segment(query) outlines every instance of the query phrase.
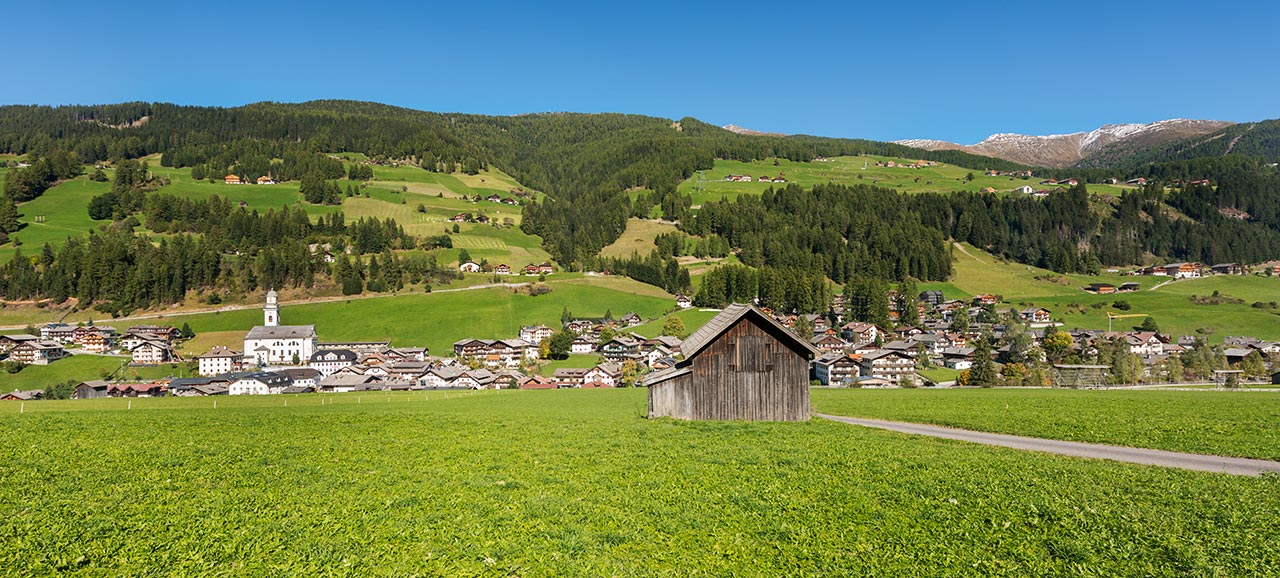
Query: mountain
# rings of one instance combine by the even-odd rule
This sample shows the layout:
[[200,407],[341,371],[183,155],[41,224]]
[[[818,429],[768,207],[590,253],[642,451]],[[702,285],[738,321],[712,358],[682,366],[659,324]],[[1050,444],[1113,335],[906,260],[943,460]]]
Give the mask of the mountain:
[[733,124],[729,124],[722,127],[723,129],[740,135],[757,136],[774,136],[776,137],[789,136],[782,133],[759,131],[742,127]]
[[1241,155],[1258,158],[1266,162],[1277,162],[1280,158],[1280,119],[1234,124],[1206,134],[1196,135],[1159,146],[1127,151],[1119,150],[1107,150],[1091,156],[1080,163],[1080,167],[1091,168],[1113,167],[1122,168],[1134,168],[1157,163],[1230,155]]
[[965,145],[930,139],[914,139],[895,141],[896,143],[928,150],[955,150],[1004,159],[1022,164],[1058,168],[1077,166],[1099,166],[1089,161],[1096,157],[1100,160],[1125,158],[1141,151],[1157,148],[1191,138],[1213,133],[1233,124],[1225,121],[1170,119],[1147,124],[1121,124],[1105,125],[1093,131],[1039,136],[1006,133],[994,134],[977,144]]

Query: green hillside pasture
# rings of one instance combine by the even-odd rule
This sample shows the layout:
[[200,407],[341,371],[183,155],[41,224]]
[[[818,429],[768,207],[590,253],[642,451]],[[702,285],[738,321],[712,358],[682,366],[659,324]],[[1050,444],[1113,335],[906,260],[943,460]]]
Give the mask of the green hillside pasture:
[[[20,221],[26,225],[11,237],[21,241],[24,252],[29,255],[36,253],[46,242],[60,247],[68,237],[77,237],[109,221],[93,221],[88,215],[87,208],[92,197],[110,190],[110,183],[98,183],[89,181],[86,175],[61,183],[45,192],[42,196],[19,205]],[[9,243],[1,253],[5,261],[11,258],[13,245]],[[44,217],[44,223],[35,222],[40,215]]]
[[[1178,335],[1202,334],[1212,342],[1221,342],[1226,335],[1254,336],[1264,339],[1280,339],[1280,310],[1252,308],[1253,301],[1274,301],[1280,294],[1280,279],[1256,277],[1222,276],[1191,280],[1182,280],[1156,289],[1123,294],[1098,296],[1081,291],[1074,294],[1031,300],[1036,304],[1053,310],[1056,318],[1072,304],[1084,306],[1062,317],[1068,327],[1107,328],[1106,313],[1123,314],[1146,314],[1155,319],[1162,332]],[[1195,304],[1189,298],[1191,294],[1210,295],[1214,290],[1246,301],[1240,304],[1228,303],[1213,305]],[[1130,330],[1144,320],[1139,317],[1112,321],[1116,330]],[[1112,306],[1117,300],[1129,303],[1131,309],[1122,311]],[[1090,305],[1103,302],[1106,306],[1096,309]]]
[[633,253],[644,255],[651,253],[656,247],[654,241],[659,234],[677,232],[675,225],[664,223],[657,221],[631,218],[627,222],[626,230],[615,242],[603,248],[600,252],[600,256],[605,257],[625,258],[630,257]]
[[[782,173],[789,183],[795,183],[807,188],[817,184],[829,183],[874,185],[894,189],[904,193],[980,191],[989,187],[1006,194],[1018,186],[1029,185],[1038,189],[1048,187],[1040,184],[1038,178],[1027,179],[984,175],[981,170],[972,170],[946,164],[916,169],[904,167],[877,167],[874,163],[892,161],[898,164],[915,162],[915,160],[889,157],[867,156],[863,157],[836,157],[823,162],[795,162],[782,159],[772,159],[749,162],[716,160],[713,169],[702,172],[701,183],[698,175],[680,184],[678,191],[693,195],[693,205],[700,205],[709,200],[718,200],[723,197],[732,199],[742,194],[758,195],[770,187],[781,188],[787,184],[755,182],[761,176],[775,177]],[[1087,185],[1092,193],[1117,196],[1125,187],[1110,185]],[[753,183],[731,182],[723,180],[729,174],[753,176]],[[974,173],[974,181],[966,181],[965,176]]]
[[[1211,342],[1221,342],[1224,335],[1249,335],[1267,339],[1280,339],[1280,319],[1276,310],[1252,308],[1251,304],[1256,301],[1269,302],[1280,296],[1280,279],[1254,276],[1215,276],[1166,283],[1170,278],[1105,274],[1097,276],[1065,275],[1016,263],[1000,261],[993,256],[967,245],[958,245],[955,251],[955,273],[950,284],[967,294],[998,293],[1008,303],[1020,308],[1034,305],[1047,308],[1069,328],[1107,329],[1107,314],[1146,314],[1154,318],[1163,332],[1179,335],[1193,335],[1197,329],[1211,328],[1212,333],[1205,335]],[[1081,290],[1094,282],[1112,283],[1138,282],[1142,289],[1137,292],[1097,295]],[[1244,300],[1242,304],[1195,305],[1189,299],[1191,294],[1210,295],[1214,290]],[[1114,320],[1112,327],[1118,330],[1128,330],[1142,322],[1142,317]],[[1129,302],[1130,310],[1119,310],[1112,305],[1117,301]],[[954,295],[944,288],[944,293],[950,299]]]
[[540,374],[549,377],[553,374],[555,370],[563,368],[590,368],[605,361],[603,357],[597,354],[572,354],[563,360],[555,360],[547,362],[540,367]]
[[[565,306],[579,316],[598,317],[610,309],[618,315],[632,310],[645,317],[656,317],[671,303],[667,300],[616,289],[557,282],[549,294],[533,297],[504,288],[479,289],[429,294],[403,294],[393,297],[283,306],[281,314],[285,324],[315,324],[321,340],[391,340],[398,346],[428,346],[434,354],[443,355],[451,351],[453,342],[465,338],[493,338],[516,337],[522,325],[546,324],[557,326]],[[261,322],[261,312],[258,308],[226,312],[167,317],[168,322],[176,324],[187,322],[196,333],[223,332],[229,339],[224,344],[238,349],[243,333]]]
[[[35,365],[27,366],[17,374],[0,373],[0,394],[13,390],[44,389],[53,385],[67,381],[80,381],[100,379],[105,375],[115,372],[128,362],[127,358],[92,355],[73,355],[43,366]],[[183,364],[166,364],[161,366],[128,367],[115,376],[119,379],[130,380],[134,379],[147,380],[169,376],[185,376],[186,372]]]
[[0,565],[16,575],[104,575],[199,574],[396,576],[403,575],[635,576],[644,575],[771,576],[1097,575],[1102,576],[1270,575],[1280,572],[1280,544],[1263,538],[1280,534],[1280,479],[1240,477],[1079,459],[910,436],[818,420],[807,423],[715,423],[644,419],[644,390],[567,390],[482,393],[363,394],[239,397],[191,398],[41,402],[0,405],[7,450],[0,483],[23,496],[0,504],[7,538]]
[[820,411],[833,414],[926,423],[991,432],[1185,452],[1280,460],[1280,392],[1130,391],[1098,391],[1030,389],[952,390],[813,390],[813,402]]
[[697,308],[690,308],[673,312],[653,321],[634,327],[629,330],[645,337],[655,337],[660,335],[667,318],[673,316],[678,317],[684,323],[686,336],[696,330],[718,314],[719,310],[705,310]]

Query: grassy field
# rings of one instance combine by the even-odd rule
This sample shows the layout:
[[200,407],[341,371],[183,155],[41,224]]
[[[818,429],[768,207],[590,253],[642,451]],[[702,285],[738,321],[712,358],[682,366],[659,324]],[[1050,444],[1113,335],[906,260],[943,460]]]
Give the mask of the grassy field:
[[818,410],[831,414],[920,422],[985,431],[1188,452],[1280,460],[1280,392],[1129,391],[1029,390],[814,390],[813,403]]
[[615,242],[603,248],[599,254],[604,257],[628,258],[634,253],[646,256],[656,248],[654,241],[659,234],[678,231],[674,225],[652,220],[645,220],[632,218],[628,220],[626,230]]
[[571,391],[377,395],[304,396],[241,398],[161,400],[110,400],[27,403],[24,415],[12,404],[0,404],[8,449],[0,484],[22,496],[0,503],[5,542],[0,565],[15,575],[530,576],[777,576],[781,575],[1184,576],[1270,575],[1280,571],[1280,545],[1264,537],[1280,535],[1280,479],[1237,477],[1076,459],[894,434],[819,420],[803,424],[699,423],[643,419],[643,390]]
[[541,366],[539,374],[550,377],[555,370],[563,368],[590,368],[606,360],[600,355],[596,354],[572,354],[564,360],[552,360]]
[[[907,193],[934,192],[979,191],[989,187],[1005,193],[1025,184],[1040,189],[1048,186],[1038,184],[1041,179],[1035,178],[987,177],[979,170],[972,170],[945,164],[917,169],[902,167],[876,167],[877,162],[911,163],[916,160],[887,157],[868,156],[864,157],[836,157],[824,162],[794,162],[783,159],[773,159],[749,162],[717,160],[713,168],[682,183],[679,187],[680,192],[692,194],[694,206],[724,197],[731,199],[743,194],[760,194],[769,187],[780,188],[785,184],[756,182],[753,179],[764,176],[775,177],[783,174],[788,182],[807,187],[826,183],[878,185]],[[1125,187],[1109,185],[1087,185],[1091,193],[1118,196]],[[752,175],[753,182],[732,182],[723,180],[729,175]],[[964,179],[971,173],[976,177],[971,182]]]
[[[518,266],[550,260],[550,255],[541,248],[541,239],[520,232],[521,210],[518,206],[469,199],[475,195],[497,194],[505,198],[514,198],[510,191],[522,186],[511,177],[495,170],[473,175],[444,175],[410,167],[375,167],[375,179],[366,183],[367,196],[345,198],[341,206],[314,205],[303,202],[296,181],[270,185],[227,185],[221,180],[192,180],[190,168],[160,167],[158,154],[144,159],[155,176],[169,179],[171,183],[155,191],[190,198],[206,198],[217,195],[236,203],[245,202],[245,209],[263,212],[287,205],[298,205],[314,216],[342,210],[349,222],[362,218],[393,218],[411,234],[423,236],[439,235],[453,229],[449,219],[459,213],[485,214],[494,219],[494,224],[461,223],[456,247],[470,250],[474,258]],[[59,247],[68,236],[78,236],[109,222],[91,220],[86,210],[92,197],[110,190],[110,183],[95,183],[82,176],[52,188],[36,199],[20,205],[21,220],[29,225],[14,236],[24,244],[27,252],[36,251],[47,241]],[[436,250],[437,259],[446,263],[456,261],[459,251],[455,250]],[[0,249],[0,262],[12,258],[11,244]],[[36,216],[43,216],[46,222],[36,223]],[[339,184],[344,188],[353,183],[343,181]],[[109,178],[115,171],[106,169]]]
[[634,327],[628,330],[646,337],[655,337],[660,335],[667,318],[673,316],[680,318],[684,324],[686,333],[690,333],[702,326],[720,312],[715,310],[704,310],[697,308],[691,308],[676,311],[650,322]]
[[[70,380],[77,381],[100,379],[104,375],[115,372],[128,362],[126,358],[89,355],[73,355],[44,366],[31,365],[16,374],[0,373],[0,393],[6,393],[12,390],[43,389],[52,385]],[[181,377],[187,376],[184,366],[180,364],[168,364],[160,366],[130,367],[115,375],[118,379],[131,380],[135,379],[148,380],[169,376]]]
[[[551,283],[552,293],[534,297],[505,288],[496,288],[426,294],[404,294],[394,297],[283,306],[280,314],[285,324],[315,324],[321,340],[392,340],[395,345],[429,347],[433,354],[443,355],[451,351],[453,342],[467,337],[490,338],[517,337],[520,326],[539,324],[558,325],[562,311],[567,306],[576,316],[597,317],[611,309],[617,316],[633,310],[643,317],[656,317],[672,305],[671,299],[645,295],[649,287],[630,280],[610,278],[603,287],[569,281]],[[261,311],[257,309],[164,318],[171,323],[187,322],[198,335],[208,332],[217,332],[220,338],[200,340],[202,347],[221,344],[240,349],[244,332],[261,322]]]
[[[1107,312],[1115,314],[1145,314],[1154,317],[1163,332],[1179,335],[1191,335],[1207,328],[1206,338],[1219,343],[1225,335],[1249,335],[1267,339],[1280,339],[1280,318],[1276,310],[1252,308],[1251,304],[1256,301],[1268,302],[1280,298],[1280,279],[1254,276],[1214,276],[1170,282],[1169,277],[1127,276],[1108,274],[1095,276],[1065,275],[1020,264],[1000,261],[993,256],[967,245],[959,245],[955,251],[955,273],[949,285],[960,291],[955,297],[970,296],[979,293],[996,293],[1018,308],[1037,306],[1047,308],[1069,328],[1107,329]],[[1136,281],[1142,288],[1136,292],[1107,295],[1097,295],[1083,291],[1082,287],[1095,282],[1117,284]],[[1213,305],[1199,305],[1191,302],[1190,295],[1211,295],[1215,290],[1245,302]],[[1127,330],[1143,322],[1141,317],[1114,321],[1115,330]],[[941,288],[949,299],[953,297],[952,291],[944,284],[922,285],[922,290]],[[1112,305],[1118,300],[1130,303],[1130,310],[1119,310]]]

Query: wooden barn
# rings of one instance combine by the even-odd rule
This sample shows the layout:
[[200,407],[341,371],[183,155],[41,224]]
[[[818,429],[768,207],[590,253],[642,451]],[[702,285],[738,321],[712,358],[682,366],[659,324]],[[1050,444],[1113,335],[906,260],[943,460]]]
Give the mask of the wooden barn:
[[810,419],[809,396],[810,360],[819,353],[806,341],[798,338],[774,319],[753,306],[735,304],[728,307],[687,338],[681,345],[685,358],[669,369],[650,375],[645,382],[649,389],[649,417],[669,417],[694,420],[804,421]]

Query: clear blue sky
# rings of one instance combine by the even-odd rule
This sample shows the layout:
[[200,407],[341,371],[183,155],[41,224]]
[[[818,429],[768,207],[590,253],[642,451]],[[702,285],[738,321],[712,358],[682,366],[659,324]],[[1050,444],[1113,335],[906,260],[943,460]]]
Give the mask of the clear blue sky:
[[1179,117],[1244,121],[1280,117],[1280,75],[1275,27],[1280,18],[1279,2],[1085,1],[1061,2],[736,2],[714,7],[695,2],[409,2],[313,2],[135,2],[131,3],[35,1],[4,3],[4,82],[0,82],[0,103],[79,104],[136,100],[231,106],[266,100],[293,102],[325,98],[369,100],[427,110],[503,114],[544,111],[627,112],[674,118],[692,116],[717,124],[733,123],[760,130],[888,140],[921,136],[974,143],[992,132],[1052,133],[1088,130],[1104,123],[1143,122]]

